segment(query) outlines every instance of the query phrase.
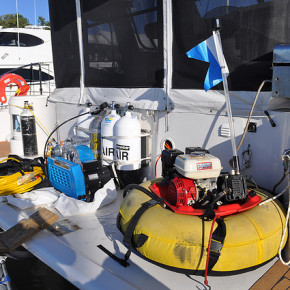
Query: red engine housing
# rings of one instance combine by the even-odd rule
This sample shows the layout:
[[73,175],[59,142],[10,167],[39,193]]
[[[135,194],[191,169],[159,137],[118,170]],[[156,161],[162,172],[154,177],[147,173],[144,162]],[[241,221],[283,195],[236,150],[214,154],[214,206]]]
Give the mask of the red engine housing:
[[193,180],[184,178],[177,177],[169,181],[167,195],[168,196],[164,197],[170,204],[178,207],[183,205],[187,206],[196,202],[198,198],[198,194],[196,188],[196,186]]
[[[158,196],[164,199],[168,207],[176,213],[182,214],[202,216],[206,210],[193,208],[192,206],[187,206],[194,200],[198,200],[198,191],[196,190],[196,186],[193,180],[184,178],[176,178],[171,180],[168,185],[166,184],[163,185],[159,182],[154,183],[148,188]],[[255,195],[251,195],[249,194],[245,202],[241,203],[234,203],[222,205],[215,209],[214,209],[216,216],[220,217],[222,216],[226,216],[247,210],[254,207],[259,204],[262,200],[261,196]]]

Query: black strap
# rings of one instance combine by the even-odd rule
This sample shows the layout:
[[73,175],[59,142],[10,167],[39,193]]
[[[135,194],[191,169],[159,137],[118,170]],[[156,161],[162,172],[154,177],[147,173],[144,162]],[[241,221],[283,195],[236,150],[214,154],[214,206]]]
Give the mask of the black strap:
[[98,249],[99,248],[104,252],[110,257],[112,258],[123,266],[125,267],[129,266],[129,263],[123,259],[120,258],[115,255],[103,246],[102,245],[98,245]]
[[123,194],[123,198],[125,198],[127,194],[128,191],[132,189],[136,189],[140,191],[141,191],[147,195],[152,199],[156,200],[160,205],[165,206],[164,199],[158,196],[154,193],[153,193],[147,189],[137,184],[128,184],[124,189]]
[[101,245],[98,245],[98,247],[116,261],[121,265],[125,267],[129,266],[128,260],[131,254],[132,250],[132,240],[134,231],[137,224],[140,218],[146,210],[158,204],[160,204],[161,203],[154,199],[152,199],[142,204],[140,208],[139,208],[131,219],[124,235],[123,243],[128,249],[124,257],[124,259],[122,259],[116,256],[111,252],[107,249]]
[[209,260],[208,269],[209,272],[214,266],[217,262],[221,254],[221,250],[222,250],[226,234],[226,227],[225,223],[222,218],[220,218],[215,221],[219,224],[213,233],[211,243]]
[[153,199],[150,200],[144,203],[141,204],[143,205],[139,208],[131,219],[124,235],[123,243],[128,249],[127,253],[125,255],[124,259],[126,262],[129,258],[131,254],[132,248],[132,240],[134,231],[137,224],[139,220],[145,211],[154,206],[160,203],[157,200]]

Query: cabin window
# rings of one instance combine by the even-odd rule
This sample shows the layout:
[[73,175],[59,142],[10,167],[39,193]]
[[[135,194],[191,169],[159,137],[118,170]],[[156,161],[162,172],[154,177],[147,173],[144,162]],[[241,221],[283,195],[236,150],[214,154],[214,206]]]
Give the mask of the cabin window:
[[[173,78],[172,80],[173,88],[184,89],[203,89],[204,79],[208,68],[208,64],[197,60],[187,58],[186,52],[212,35],[212,20],[217,17],[221,19],[222,25],[221,35],[224,54],[230,71],[228,78],[229,89],[239,91],[256,91],[263,80],[272,78],[272,69],[273,49],[275,44],[284,43],[290,43],[290,23],[289,19],[290,7],[290,0],[266,0],[262,1],[256,0],[223,0],[219,1],[197,0],[198,1],[186,0],[178,1],[172,0],[173,20]],[[222,83],[215,87],[215,89],[222,89]],[[265,89],[270,90],[270,85]]]
[[[23,47],[30,47],[40,45],[44,43],[45,42],[41,39],[33,35],[25,34],[26,33],[21,33],[19,34],[19,38],[20,46]],[[17,36],[17,33],[16,34]]]
[[85,65],[85,85],[89,87],[125,87],[129,88],[148,87],[163,87],[163,33],[162,0],[140,0],[126,1],[112,0],[108,1],[100,0],[88,0],[86,1],[81,1],[82,7],[83,33]]
[[[21,69],[13,70],[12,74],[13,73],[22,76],[25,80],[25,81],[29,83],[34,82],[39,82],[40,80],[39,70],[37,69],[29,69],[19,68]],[[47,73],[43,71],[41,73],[41,80],[44,81],[48,81],[53,80],[53,76],[52,76]],[[1,68],[0,71],[0,75],[2,75],[6,73],[12,69],[10,68]]]
[[17,34],[15,33],[5,32],[1,32],[0,35],[0,46],[17,46]]
[[[19,42],[21,47],[27,47],[36,46],[41,44],[45,42],[41,39],[35,36],[23,33],[19,33]],[[0,34],[0,46],[17,46],[18,44],[18,33],[12,32],[3,32],[1,33]]]

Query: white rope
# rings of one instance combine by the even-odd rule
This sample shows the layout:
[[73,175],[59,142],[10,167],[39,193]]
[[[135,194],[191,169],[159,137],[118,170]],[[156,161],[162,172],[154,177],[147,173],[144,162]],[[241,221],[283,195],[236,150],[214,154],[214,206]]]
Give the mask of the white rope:
[[[289,190],[290,181],[289,170],[287,174],[288,176],[288,187],[286,189],[288,188],[289,189],[288,198],[288,208],[286,218],[285,225],[282,238],[281,241],[279,249],[279,258],[283,265],[289,266],[290,265],[290,261],[289,259],[286,263],[284,260],[281,253],[282,251],[284,239],[285,239],[289,222],[290,208],[290,188]],[[289,232],[288,235],[289,237]],[[288,243],[290,242],[289,240]]]
[[289,195],[289,201],[287,213],[284,229],[283,234],[280,245],[279,250],[279,258],[282,263],[283,264],[287,266],[289,266],[290,264],[290,260],[287,261],[289,262],[285,262],[283,258],[281,253],[282,251],[284,240],[286,236],[288,224],[289,224],[290,207],[290,193]]
[[[290,265],[290,260],[287,262],[285,262],[282,256],[282,253],[283,245],[286,235],[289,222],[290,210],[290,189],[289,191],[289,200],[287,213],[284,227],[283,232],[279,248],[279,253],[278,251],[279,258],[282,264],[288,266]],[[285,193],[290,187],[289,182],[287,187],[280,193],[274,197],[263,202],[258,205],[261,206],[269,202],[273,201]],[[290,180],[289,178],[288,176],[288,180]]]

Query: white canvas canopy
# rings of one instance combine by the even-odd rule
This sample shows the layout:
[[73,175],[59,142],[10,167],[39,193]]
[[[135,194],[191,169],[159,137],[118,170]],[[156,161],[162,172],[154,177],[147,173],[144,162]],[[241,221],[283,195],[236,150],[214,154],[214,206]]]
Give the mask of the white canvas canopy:
[[[71,44],[74,48],[71,56],[68,48],[66,56],[59,52],[65,47],[54,48],[54,54],[57,88],[50,97],[50,101],[78,104],[89,102],[98,105],[105,101],[115,101],[124,106],[128,101],[137,108],[151,110],[213,114],[226,114],[223,87],[219,85],[206,92],[202,88],[208,64],[186,58],[186,50],[205,39],[211,32],[210,20],[214,17],[220,17],[225,24],[221,34],[225,57],[230,70],[229,78],[231,103],[233,114],[239,116],[247,115],[251,107],[257,91],[261,82],[272,77],[272,53],[275,43],[281,41],[290,41],[289,36],[272,35],[278,29],[282,29],[278,25],[273,28],[263,28],[266,36],[260,39],[258,44],[253,41],[257,36],[253,30],[258,24],[265,25],[265,8],[272,10],[271,15],[273,19],[286,16],[279,3],[268,2],[258,6],[251,1],[247,4],[236,1],[226,15],[224,6],[215,4],[204,11],[204,1],[172,1],[168,0],[158,1],[144,1],[141,8],[137,2],[132,1],[132,7],[128,9],[128,1],[118,1],[117,9],[114,1],[107,1],[102,5],[93,4],[93,0],[85,4],[78,0],[70,9],[75,9],[76,18],[67,20],[70,26],[69,32],[75,34]],[[270,87],[261,92],[253,115],[263,115],[265,110],[290,110],[289,98],[273,98]],[[67,46],[66,34],[68,34],[68,25],[59,24],[57,19],[52,18],[52,37],[59,40],[63,37],[63,41]],[[74,65],[76,69],[66,69],[65,58],[75,58]],[[63,4],[50,0],[51,9]],[[104,15],[103,10],[111,11],[112,21]],[[134,21],[128,25],[118,18]],[[72,74],[71,70],[76,72],[71,82],[68,75]],[[253,43],[253,52],[245,47]],[[205,12],[211,12],[214,16],[208,18]],[[124,11],[131,11],[124,16],[122,10],[125,6]],[[135,26],[134,31],[129,31],[130,26]],[[240,23],[243,19],[243,25],[239,28]],[[242,20],[236,17],[237,12]],[[126,42],[127,47],[121,47]],[[185,23],[184,19],[191,21]]]

